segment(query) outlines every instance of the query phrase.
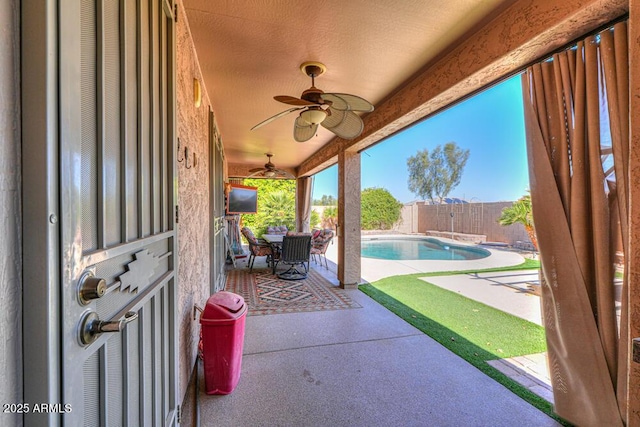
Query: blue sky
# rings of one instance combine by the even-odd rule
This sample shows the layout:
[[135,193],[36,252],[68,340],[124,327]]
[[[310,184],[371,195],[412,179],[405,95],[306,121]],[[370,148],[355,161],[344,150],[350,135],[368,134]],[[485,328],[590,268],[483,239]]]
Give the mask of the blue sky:
[[[425,148],[430,151],[436,146],[452,141],[463,149],[470,149],[470,154],[460,183],[448,196],[483,202],[502,201],[513,201],[524,195],[529,187],[520,76],[516,76],[476,95],[391,137],[361,153],[362,189],[372,187],[386,188],[399,201],[406,203],[418,198],[408,190],[406,160]],[[325,194],[337,197],[337,165],[315,175],[313,198],[318,199]]]

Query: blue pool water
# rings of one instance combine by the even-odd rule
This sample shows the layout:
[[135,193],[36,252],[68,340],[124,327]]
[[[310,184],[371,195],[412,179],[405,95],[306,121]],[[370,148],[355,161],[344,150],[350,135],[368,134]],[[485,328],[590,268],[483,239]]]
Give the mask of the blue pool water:
[[490,252],[481,248],[453,245],[447,244],[436,239],[428,238],[421,239],[372,239],[362,240],[361,245],[361,256],[368,258],[394,260],[472,260],[485,258],[489,256]]

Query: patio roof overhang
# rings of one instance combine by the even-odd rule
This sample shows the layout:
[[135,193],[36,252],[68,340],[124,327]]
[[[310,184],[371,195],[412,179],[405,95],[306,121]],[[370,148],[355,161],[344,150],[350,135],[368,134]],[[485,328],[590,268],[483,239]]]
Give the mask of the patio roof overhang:
[[[278,167],[300,176],[308,176],[336,163],[340,152],[362,150],[488,85],[512,74],[531,62],[628,12],[628,1],[618,0],[518,1],[455,1],[443,6],[436,2],[425,2],[420,7],[401,1],[351,4],[330,0],[314,3],[313,12],[290,3],[258,7],[251,1],[214,4],[200,0],[185,0],[185,6],[207,90],[215,108],[216,118],[223,138],[230,176],[247,176],[249,169],[262,166],[265,151],[275,153]],[[297,95],[309,85],[308,78],[297,70],[300,63],[310,59],[324,61],[330,70],[315,83],[321,88],[361,95],[374,103],[376,110],[363,117],[365,126],[362,135],[353,140],[340,139],[322,128],[310,142],[294,143],[292,136],[293,116],[279,119],[253,133],[250,128],[262,120],[288,107],[271,99],[275,95]]]

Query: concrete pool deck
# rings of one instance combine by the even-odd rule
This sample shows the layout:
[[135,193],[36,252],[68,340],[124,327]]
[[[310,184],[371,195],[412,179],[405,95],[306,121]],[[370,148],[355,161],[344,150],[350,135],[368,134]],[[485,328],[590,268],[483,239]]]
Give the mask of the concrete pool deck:
[[481,273],[447,276],[433,276],[422,278],[422,280],[480,302],[484,304],[542,326],[540,302],[540,297],[531,292],[529,285],[539,284],[539,275],[538,270],[519,270],[515,271]]
[[[361,257],[361,278],[367,282],[373,282],[388,277],[399,275],[445,271],[460,271],[492,268],[516,265],[524,263],[524,257],[518,253],[482,247],[491,253],[490,257],[474,260],[388,260]],[[333,242],[329,247],[326,254],[327,258],[335,263],[337,262],[337,243]],[[405,238],[409,235],[387,234],[382,236],[363,236],[363,239],[380,237],[384,239]],[[463,242],[437,237],[440,241],[461,246],[477,246]],[[427,236],[410,235],[413,238]]]

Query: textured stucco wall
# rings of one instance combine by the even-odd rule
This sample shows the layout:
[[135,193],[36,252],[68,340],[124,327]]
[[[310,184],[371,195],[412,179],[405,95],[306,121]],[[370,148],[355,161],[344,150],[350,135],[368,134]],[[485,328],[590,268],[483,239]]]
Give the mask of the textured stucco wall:
[[[0,3],[0,69],[0,142],[0,206],[2,206],[0,224],[0,268],[0,403],[18,403],[22,401],[22,388],[21,293],[21,246],[20,235],[21,225],[20,168],[19,75],[19,0],[5,0]],[[17,414],[6,414],[0,411],[0,426],[15,426],[22,425],[22,418]]]
[[[179,160],[183,158],[185,147],[189,152],[189,158],[182,162],[177,163],[178,173],[178,194],[179,216],[178,228],[179,264],[178,316],[179,326],[179,371],[181,396],[185,395],[190,374],[195,363],[200,326],[198,319],[193,319],[194,304],[203,307],[210,293],[209,244],[209,151],[208,140],[209,136],[208,113],[210,104],[200,71],[182,2],[178,2],[179,6],[176,34],[177,40],[177,134],[180,144]],[[198,109],[194,104],[194,77],[201,81],[202,95],[202,104]],[[187,169],[186,161],[191,168]],[[194,153],[197,160],[193,161]]]

